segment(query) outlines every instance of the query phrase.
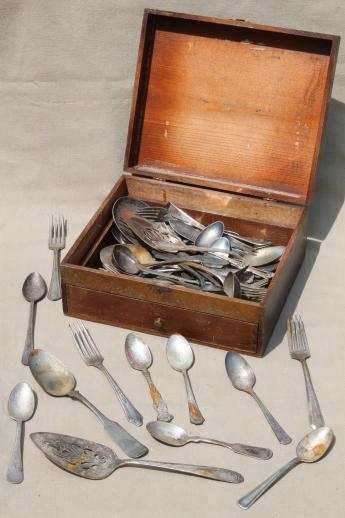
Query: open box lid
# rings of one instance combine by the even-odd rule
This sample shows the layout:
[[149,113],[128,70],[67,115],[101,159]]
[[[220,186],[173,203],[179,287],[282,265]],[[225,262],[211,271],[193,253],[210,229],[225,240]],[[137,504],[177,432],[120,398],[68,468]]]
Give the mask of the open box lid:
[[257,25],[235,20],[225,20],[151,10],[146,10],[144,16],[125,160],[125,170],[135,174],[192,184],[302,204],[310,203],[327,103],[330,93],[340,37]]

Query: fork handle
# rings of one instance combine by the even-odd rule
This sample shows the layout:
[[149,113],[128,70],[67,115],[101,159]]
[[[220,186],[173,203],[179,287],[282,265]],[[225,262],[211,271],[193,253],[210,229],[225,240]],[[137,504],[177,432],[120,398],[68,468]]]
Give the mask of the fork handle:
[[305,381],[308,407],[309,421],[311,428],[316,429],[325,425],[317,397],[313,386],[306,360],[301,360]]
[[141,426],[143,423],[143,417],[126,396],[121,389],[107,369],[102,365],[100,365],[99,368],[103,373],[106,377],[108,381],[115,393],[125,414],[128,421],[137,426]]
[[62,296],[61,291],[61,287],[60,264],[60,250],[54,249],[53,252],[54,252],[53,261],[53,266],[51,280],[48,293],[48,299],[54,301],[61,299]]

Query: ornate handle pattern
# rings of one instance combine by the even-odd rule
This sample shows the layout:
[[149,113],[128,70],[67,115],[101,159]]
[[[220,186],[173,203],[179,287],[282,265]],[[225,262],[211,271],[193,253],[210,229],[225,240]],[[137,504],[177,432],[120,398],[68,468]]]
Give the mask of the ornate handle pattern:
[[103,365],[99,365],[99,369],[103,372],[109,382],[117,397],[125,414],[128,421],[137,426],[141,426],[143,423],[143,417],[126,396],[121,389],[107,369]]
[[212,444],[228,448],[232,450],[235,453],[257,458],[264,460],[268,460],[272,457],[273,453],[270,449],[236,443],[233,444],[213,439],[205,438],[203,437],[193,436],[189,438],[192,442],[196,442]]
[[251,394],[255,400],[258,404],[270,426],[277,438],[280,443],[285,445],[290,443],[292,440],[272,415],[256,394],[253,390]]
[[142,371],[145,378],[149,386],[150,392],[154,407],[157,413],[157,420],[161,421],[169,422],[175,417],[169,413],[167,405],[163,399],[160,393],[156,387],[153,382],[150,374],[148,370],[144,370],[146,371]]
[[306,360],[301,360],[305,381],[308,407],[309,421],[311,428],[316,429],[325,425],[325,424],[318,401],[312,382]]

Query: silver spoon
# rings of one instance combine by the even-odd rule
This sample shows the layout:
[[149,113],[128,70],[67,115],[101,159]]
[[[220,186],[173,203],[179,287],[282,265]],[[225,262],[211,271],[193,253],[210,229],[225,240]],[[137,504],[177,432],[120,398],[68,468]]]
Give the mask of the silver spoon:
[[255,253],[250,253],[246,254],[243,258],[244,263],[250,266],[257,267],[266,265],[279,260],[285,251],[285,246],[274,246],[270,247],[261,248],[255,251]]
[[96,415],[103,425],[105,430],[115,443],[130,457],[139,457],[144,455],[149,451],[146,447],[138,441],[117,423],[109,419],[78,391],[76,389],[76,380],[74,376],[60,360],[48,352],[38,349],[34,349],[29,358],[29,367],[34,377],[41,387],[49,394],[53,396],[60,397],[66,396],[78,401],[83,404]]
[[202,230],[198,236],[195,241],[195,245],[201,247],[211,247],[213,243],[217,240],[222,237],[224,230],[224,225],[221,221],[217,221],[207,226],[207,227]]
[[36,303],[45,297],[47,292],[47,286],[42,276],[37,272],[32,272],[25,280],[22,289],[23,296],[30,304],[30,310],[28,327],[22,359],[22,364],[27,365],[29,356],[34,347],[34,333],[35,311],[35,307]]
[[165,423],[156,421],[147,423],[146,427],[149,433],[157,440],[171,446],[183,446],[189,443],[203,443],[212,444],[225,447],[230,449],[235,453],[249,456],[265,460],[272,458],[273,452],[269,449],[236,443],[232,444],[225,442],[197,436],[189,436],[184,429],[172,423]]
[[277,471],[254,489],[247,494],[238,501],[239,506],[244,509],[247,509],[257,500],[276,482],[280,479],[293,468],[301,462],[312,463],[320,459],[329,449],[334,439],[333,431],[327,427],[321,427],[310,432],[299,442],[296,448],[296,452],[297,456]]
[[15,442],[11,457],[10,463],[7,472],[7,480],[12,483],[21,483],[24,477],[23,473],[22,448],[23,422],[29,420],[33,415],[35,407],[35,401],[34,394],[30,386],[26,382],[21,382],[14,387],[9,397],[8,406],[8,412],[11,418],[17,422],[16,435]]
[[241,285],[236,273],[230,271],[227,275],[223,283],[223,290],[226,295],[231,298],[240,298],[242,294],[241,291]]
[[149,386],[150,392],[154,407],[157,413],[157,420],[169,422],[175,417],[169,413],[167,406],[152,380],[151,376],[148,369],[152,364],[153,359],[151,351],[145,342],[138,336],[134,332],[127,335],[125,343],[125,351],[127,359],[131,366],[133,368],[142,372]]
[[225,364],[227,373],[233,385],[236,389],[244,391],[251,395],[258,404],[263,413],[276,436],[278,440],[281,444],[290,444],[291,439],[272,415],[265,406],[253,390],[256,380],[255,375],[251,367],[247,362],[240,354],[233,352],[227,352],[225,360]]
[[180,334],[174,334],[169,337],[166,348],[167,358],[169,363],[172,368],[180,372],[182,372],[186,388],[189,411],[190,422],[194,424],[199,425],[204,422],[204,418],[199,409],[195,398],[187,371],[190,369],[194,362],[194,353],[188,341]]

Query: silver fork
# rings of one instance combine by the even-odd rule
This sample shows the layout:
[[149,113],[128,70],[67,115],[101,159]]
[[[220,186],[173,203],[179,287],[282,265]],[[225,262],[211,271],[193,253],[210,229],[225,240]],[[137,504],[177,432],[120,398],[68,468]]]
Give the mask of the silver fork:
[[302,365],[305,381],[307,397],[309,418],[309,422],[312,429],[316,429],[325,425],[325,424],[317,398],[311,379],[306,360],[311,356],[308,343],[304,325],[302,318],[299,316],[289,318],[287,323],[288,327],[288,342],[291,358],[300,361]]
[[119,401],[128,421],[137,426],[141,426],[143,423],[143,417],[125,395],[109,372],[103,364],[104,359],[89,332],[81,321],[77,321],[74,325],[71,323],[69,324],[75,343],[80,354],[87,366],[92,366],[98,368],[106,377],[114,391]]
[[65,248],[66,232],[66,222],[63,215],[52,215],[50,225],[48,246],[54,253],[53,266],[51,280],[47,297],[48,299],[53,301],[61,299],[61,287],[60,264],[60,251]]

